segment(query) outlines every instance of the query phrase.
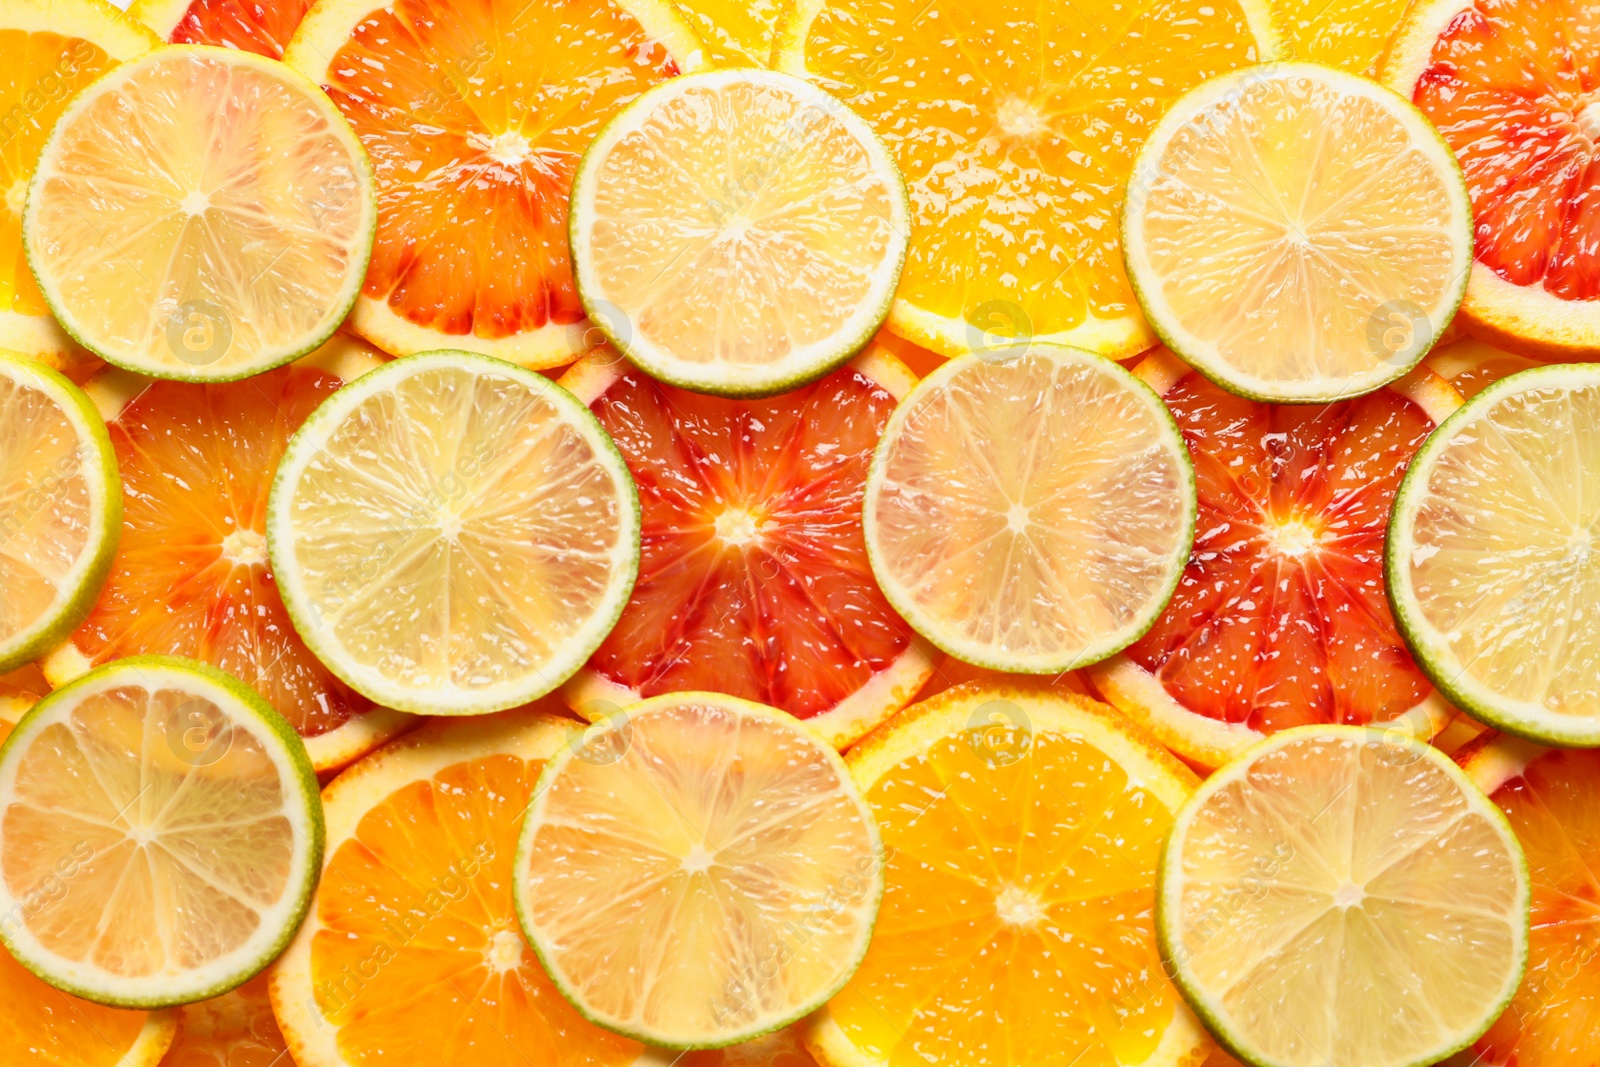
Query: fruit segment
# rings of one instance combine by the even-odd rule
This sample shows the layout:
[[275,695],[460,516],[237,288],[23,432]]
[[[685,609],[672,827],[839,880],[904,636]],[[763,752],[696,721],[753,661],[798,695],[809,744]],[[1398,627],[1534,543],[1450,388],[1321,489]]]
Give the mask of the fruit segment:
[[560,366],[588,347],[568,254],[567,201],[579,158],[609,117],[649,87],[679,73],[698,44],[673,11],[652,0],[563,0],[530,4],[517,0],[401,0],[388,6],[366,0],[321,4],[285,60],[324,87],[368,150],[378,182],[379,224],[376,245],[352,324],[373,342],[398,356],[441,347],[480,351],[535,366]]
[[1165,691],[1189,713],[1266,732],[1314,722],[1383,722],[1404,715],[1432,691],[1396,630],[1383,591],[1383,543],[1392,500],[1409,461],[1433,427],[1418,405],[1387,390],[1325,407],[1267,405],[1233,396],[1191,372],[1164,395],[1194,461],[1199,507],[1194,550],[1167,611],[1127,656],[1159,678]]

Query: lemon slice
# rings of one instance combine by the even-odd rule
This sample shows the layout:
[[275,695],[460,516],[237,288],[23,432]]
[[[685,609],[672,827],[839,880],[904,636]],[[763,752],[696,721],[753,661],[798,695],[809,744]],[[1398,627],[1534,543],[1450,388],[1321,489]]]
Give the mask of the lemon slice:
[[293,436],[277,471],[268,508],[267,539],[274,577],[297,630],[314,653],[348,685],[385,707],[426,714],[477,714],[521,705],[559,686],[581,666],[612,628],[629,598],[638,567],[640,533],[637,495],[627,466],[594,416],[564,389],[536,373],[485,355],[434,351],[394,361],[360,377],[324,401]]
[[1164,850],[1157,890],[1157,925],[1162,951],[1180,989],[1211,1030],[1234,1054],[1258,1067],[1423,1067],[1471,1044],[1489,1027],[1519,986],[1528,952],[1529,879],[1522,850],[1503,814],[1446,756],[1400,729],[1308,725],[1277,734],[1210,776],[1178,815]]
[[1600,366],[1559,365],[1517,372],[1486,387],[1436,430],[1412,460],[1391,514],[1386,551],[1387,588],[1397,622],[1422,669],[1452,702],[1494,726],[1545,743],[1566,746],[1600,746],[1600,496],[1592,482],[1600,465]]
[[68,633],[92,605],[114,557],[121,525],[121,495],[116,463],[105,424],[87,396],[62,375],[31,361],[0,353],[0,673],[11,671],[42,654]]
[[75,98],[44,145],[28,196],[22,231],[29,264],[51,310],[74,339],[110,363],[153,376],[186,380],[227,380],[245,377],[305,355],[330,337],[357,298],[372,245],[376,216],[372,177],[364,150],[331,102],[311,82],[279,63],[238,50],[173,45],[125,62]]
[[1128,273],[1146,316],[1168,347],[1216,383],[1251,400],[1295,403],[1326,402],[1367,393],[1403,375],[1423,357],[1450,321],[1465,292],[1473,251],[1470,205],[1456,157],[1421,113],[1395,94],[1362,77],[1307,62],[1252,67],[1207,82],[1178,101],[1158,124],[1136,160],[1123,211],[1123,247]]
[[628,708],[554,756],[545,769],[526,817],[516,859],[515,901],[523,928],[557,988],[593,1023],[651,1044],[676,1048],[724,1047],[786,1026],[820,1006],[847,981],[865,953],[883,889],[882,850],[876,827],[839,755],[798,722],[773,708],[717,694],[683,693],[653,698]]
[[866,345],[889,312],[907,250],[910,212],[904,184],[889,153],[867,125],[828,93],[800,79],[766,70],[734,69],[677,77],[651,89],[608,124],[591,145],[574,179],[570,213],[573,269],[586,312],[622,352],[652,376],[685,388],[727,395],[764,395],[792,389],[842,364]]
[[0,915],[0,938],[18,961],[52,985],[86,999],[115,1006],[153,1008],[207,999],[238,986],[263,969],[288,943],[307,910],[322,858],[323,823],[316,779],[299,736],[258,695],[233,678],[204,664],[170,657],[132,657],[96,670],[45,697],[23,718],[0,751]]
[[1188,452],[1172,417],[1153,390],[1113,362],[1073,349],[1037,344],[1027,348],[952,360],[924,379],[897,408],[877,447],[865,492],[865,537],[872,568],[889,601],[918,632],[952,656],[980,666],[1018,673],[1055,674],[1100,661],[1138,639],[1160,615],[1183,572],[1193,537],[1196,496]]

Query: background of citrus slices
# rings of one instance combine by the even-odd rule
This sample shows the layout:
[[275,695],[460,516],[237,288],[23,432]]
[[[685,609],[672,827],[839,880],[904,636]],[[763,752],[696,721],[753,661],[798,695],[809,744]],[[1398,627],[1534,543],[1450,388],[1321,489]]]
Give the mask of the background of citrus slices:
[[[1440,420],[1493,382],[1545,360],[1600,356],[1588,162],[1597,128],[1591,9],[1505,0],[1166,0],[1138,7],[975,0],[405,0],[134,0],[124,20],[99,0],[10,0],[0,29],[0,343],[80,381],[111,427],[129,505],[122,555],[73,635],[45,659],[0,677],[0,735],[54,686],[121,655],[168,651],[209,660],[256,686],[301,733],[328,785],[329,859],[310,919],[277,968],[216,999],[153,1013],[103,1008],[51,988],[0,951],[0,1061],[78,1067],[348,1067],[376,1062],[722,1067],[858,1067],[921,1062],[970,1067],[1002,1040],[1007,1064],[1228,1064],[1160,973],[1147,931],[1160,837],[1202,774],[1267,734],[1301,723],[1372,723],[1434,738],[1507,815],[1529,854],[1536,928],[1528,974],[1508,1013],[1456,1064],[1583,1067],[1600,1037],[1590,973],[1600,953],[1600,836],[1593,813],[1600,763],[1494,734],[1442,701],[1413,661],[1384,602],[1380,549],[1391,500],[1409,458]],[[306,648],[263,566],[265,497],[288,437],[322,397],[389,358],[445,347],[496,355],[560,378],[616,440],[642,494],[645,534],[639,582],[616,630],[561,692],[523,708],[453,724],[389,712],[349,689]],[[635,700],[690,689],[720,690],[789,711],[846,756],[892,850],[884,923],[859,979],[813,1018],[726,1049],[663,1054],[589,1024],[564,1000],[517,929],[509,882],[519,820],[547,760],[564,745],[615,741]],[[1277,407],[1228,395],[1158,348],[1124,275],[1116,221],[1133,154],[1172,100],[1209,77],[1269,58],[1301,58],[1379,79],[1420,105],[1462,157],[1478,217],[1477,254],[1461,321],[1418,369],[1389,387],[1330,407]],[[102,367],[51,320],[21,252],[20,215],[32,160],[72,91],[162,39],[282,58],[325,88],[371,156],[379,187],[378,240],[357,308],[329,345],[290,366],[223,387],[148,381]],[[605,121],[651,85],[695,69],[757,66],[805,75],[856,107],[897,155],[915,216],[910,259],[886,327],[845,369],[772,399],[739,402],[684,392],[628,367],[585,319],[568,262],[566,194],[581,154]],[[1019,339],[1067,342],[1119,361],[1163,397],[1186,437],[1200,493],[1196,545],[1174,600],[1141,641],[1106,662],[1052,676],[1007,675],[940,653],[893,611],[872,573],[858,527],[865,468],[896,404],[949,357]],[[1070,966],[1112,968],[1104,989],[1028,984],[1058,948],[1033,926],[1046,913],[1103,954]],[[1082,840],[1029,851],[1024,824],[1099,818]],[[1503,112],[1526,86],[1539,106],[1506,142],[1473,138]],[[1496,182],[1518,149],[1539,157],[1510,188]],[[1450,61],[1474,48],[1491,58],[1455,84]],[[1084,897],[1049,861],[1083,864]]]

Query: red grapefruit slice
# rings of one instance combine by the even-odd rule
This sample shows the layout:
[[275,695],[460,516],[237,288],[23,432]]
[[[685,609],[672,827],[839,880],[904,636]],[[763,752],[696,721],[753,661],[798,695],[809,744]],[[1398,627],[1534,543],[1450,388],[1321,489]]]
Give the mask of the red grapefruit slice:
[[1547,750],[1515,737],[1490,734],[1457,755],[1467,773],[1506,815],[1523,847],[1529,868],[1531,895],[1531,926],[1526,973],[1506,1012],[1458,1062],[1486,1067],[1537,1067],[1558,1064],[1574,1067],[1598,1063],[1595,1046],[1600,1033],[1600,972],[1594,965],[1600,954],[1600,875],[1600,750]]
[[350,317],[353,329],[395,356],[446,348],[492,355],[535,368],[565,364],[591,346],[569,263],[567,199],[579,158],[608,118],[651,86],[697,65],[704,50],[676,10],[664,0],[324,0],[305,18],[284,60],[327,90],[371,156],[378,189],[379,221],[365,288]]
[[1600,72],[1592,61],[1600,36],[1586,8],[1529,0],[1419,0],[1411,4],[1380,65],[1380,80],[1414,103],[1429,117],[1459,158],[1471,199],[1475,230],[1475,259],[1460,314],[1470,333],[1520,354],[1551,360],[1600,357],[1600,151]]
[[1199,505],[1194,548],[1177,591],[1163,616],[1139,642],[1089,672],[1103,695],[1186,759],[1215,768],[1246,746],[1287,727],[1318,723],[1383,723],[1397,720],[1431,738],[1454,712],[1430,687],[1398,634],[1385,599],[1382,570],[1384,539],[1392,499],[1408,461],[1434,426],[1461,402],[1447,384],[1427,370],[1416,371],[1384,390],[1326,406],[1270,405],[1247,400],[1221,390],[1161,348],[1134,372],[1162,394],[1180,427],[1194,462]]
[[643,521],[642,557],[633,596],[612,634],[565,690],[570,705],[592,718],[649,696],[704,689],[765,703],[805,719],[828,741],[843,748],[910,701],[932,672],[930,650],[891,609],[872,576],[861,530],[862,497],[870,457],[893,408],[916,381],[904,363],[874,345],[844,368],[799,390],[762,400],[731,400],[692,393],[651,380],[603,347],[560,379],[597,417],[616,441],[638,485]]
[[151,28],[166,42],[231,47],[280,60],[285,49],[313,0],[134,0],[127,12]]
[[123,482],[124,520],[117,556],[98,600],[76,632],[44,661],[45,676],[56,686],[110,660],[141,654],[179,655],[211,663],[253,687],[303,735],[314,766],[319,772],[342,766],[401,731],[412,719],[396,711],[378,708],[336,679],[298,638],[281,600],[267,561],[264,525],[271,480],[291,434],[321,401],[345,382],[382,362],[372,350],[353,338],[340,335],[303,360],[242,381],[220,384],[153,381],[115,369],[90,382],[87,390],[106,417]]

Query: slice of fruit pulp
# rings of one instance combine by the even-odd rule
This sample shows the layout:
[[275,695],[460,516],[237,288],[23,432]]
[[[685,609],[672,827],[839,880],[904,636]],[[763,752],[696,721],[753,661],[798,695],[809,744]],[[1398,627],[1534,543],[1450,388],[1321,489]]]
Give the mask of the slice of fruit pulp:
[[866,490],[863,528],[873,568],[889,600],[921,634],[953,656],[995,669],[1052,675],[1107,658],[1143,633],[1163,608],[1182,571],[1193,532],[1194,496],[1189,461],[1171,417],[1153,391],[1115,364],[1085,352],[1042,344],[994,360],[975,355],[952,361],[925,378],[892,417],[877,450]]
[[[0,936],[19,961],[61,989],[104,1003],[128,1007],[165,1006],[215,996],[240,984],[269,964],[291,937],[308,904],[322,856],[322,821],[314,774],[298,737],[256,694],[231,677],[194,661],[160,657],[136,657],[118,661],[55,691],[25,715],[0,753],[0,906],[19,921],[0,927]],[[69,893],[41,892],[52,877],[68,882]]]
[[302,19],[311,6],[311,0],[135,0],[128,9],[130,14],[151,27],[169,43],[211,45],[235,48],[279,60]]
[[572,255],[579,292],[593,320],[631,361],[659,380],[719,396],[770,395],[812,381],[861,350],[888,314],[905,256],[910,217],[903,181],[882,143],[858,117],[810,82],[768,70],[736,69],[686,75],[654,88],[607,125],[585,154],[572,188]]
[[1168,609],[1126,656],[1157,677],[1170,698],[1189,713],[1265,733],[1313,722],[1382,722],[1402,716],[1432,691],[1395,628],[1383,590],[1383,543],[1392,502],[1407,464],[1433,428],[1433,420],[1415,403],[1389,390],[1323,407],[1268,405],[1233,396],[1191,371],[1164,394],[1194,462],[1199,508],[1194,549]]
[[[860,524],[862,490],[873,449],[910,374],[884,356],[873,362],[859,361],[810,386],[768,400],[738,401],[699,395],[654,381],[634,369],[616,374],[590,406],[626,458],[639,489],[643,520],[643,546],[638,583],[618,625],[588,664],[594,674],[641,697],[686,690],[713,690],[775,706],[812,722],[839,744],[855,739],[910,698],[927,675],[926,661],[876,585],[867,559]],[[891,681],[902,672],[908,676],[856,716],[846,704],[873,684]],[[582,378],[564,378],[584,395]]]
[[1383,51],[1406,9],[1406,0],[1271,0],[1273,20],[1289,54],[1295,58],[1327,64],[1354,74],[1373,75]]
[[533,366],[558,366],[590,347],[568,257],[567,201],[578,160],[607,119],[649,87],[679,73],[699,47],[688,27],[660,0],[587,0],[529,4],[518,0],[340,0],[319,6],[285,59],[326,89],[370,153],[378,182],[381,218],[376,245],[352,326],[397,356],[443,347],[481,351]]
[[780,0],[671,0],[707,50],[712,63],[717,66],[769,66],[776,26],[785,6]]
[[547,759],[577,738],[572,722],[547,711],[523,710],[427,725],[361,762],[330,785],[325,797],[329,831],[327,874],[299,936],[273,971],[273,1008],[299,1067],[335,1067],[392,1061],[447,1067],[527,1067],[529,1061],[561,1067],[625,1067],[640,1058],[642,1046],[587,1023],[557,992],[519,931],[512,895],[513,865],[522,818]]
[[1472,255],[1471,213],[1454,155],[1416,109],[1367,79],[1311,63],[1270,64],[1220,77],[1188,94],[1163,117],[1138,155],[1124,207],[1123,247],[1131,280],[1154,329],[1183,360],[1234,392],[1270,402],[1323,402],[1360,395],[1403,375],[1422,358],[1454,314],[1466,287]]
[[816,81],[864,117],[888,143],[909,186],[913,211],[912,244],[890,325],[896,332],[951,357],[978,347],[985,331],[1072,345],[1109,355],[1131,356],[1155,341],[1135,304],[1119,250],[1121,195],[1136,149],[1171,102],[1209,77],[1276,55],[1269,10],[1254,0],[1183,0],[1132,9],[1116,0],[829,0],[789,4],[779,27],[775,67]]
[[1546,743],[1585,746],[1600,744],[1600,684],[1593,666],[1600,657],[1600,555],[1593,550],[1600,533],[1600,495],[1594,484],[1600,465],[1600,366],[1570,363],[1527,370],[1489,385],[1430,437],[1413,462],[1397,497],[1386,552],[1389,596],[1400,626],[1420,664],[1451,701],[1481,720]]
[[466,352],[440,351],[398,360],[371,371],[324,401],[295,434],[280,462],[268,506],[267,541],[275,577],[297,631],[328,668],[367,698],[407,711],[436,714],[477,714],[520,705],[555,688],[576,672],[613,627],[634,583],[639,553],[638,503],[632,480],[613,443],[590,412],[550,379],[501,360]]
[[1521,848],[1503,816],[1454,764],[1432,747],[1409,737],[1351,726],[1311,726],[1280,733],[1210,777],[1179,814],[1164,852],[1156,904],[1162,951],[1188,1001],[1234,1053],[1259,1067],[1320,1063],[1391,1067],[1433,1063],[1475,1041],[1502,1011],[1522,976],[1528,944],[1528,875]]
[[575,749],[555,756],[528,811],[518,851],[516,897],[521,925],[559,988],[587,1018],[620,1033],[671,1048],[720,1047],[757,1037],[812,1012],[845,983],[867,948],[882,891],[882,846],[872,820],[840,757],[815,735],[774,709],[713,693],[684,693],[650,699],[628,709],[605,748]]
[[[16,961],[7,951],[0,947],[0,997],[8,1008],[0,1017],[0,1058],[8,1063],[37,1064],[41,1067],[153,1067],[173,1043],[177,1020],[173,1011],[148,1012],[105,1007],[55,989]],[[71,865],[42,879],[30,899],[38,900],[67,891],[77,871]],[[0,718],[0,742],[10,735],[13,723]]]
[[[394,732],[402,720],[391,711],[374,712],[372,702],[343,683],[316,658],[295,630],[281,599],[266,554],[266,511],[272,480],[289,438],[314,408],[344,383],[340,375],[312,364],[295,364],[242,382],[221,384],[151,383],[125,404],[109,425],[125,495],[121,540],[112,569],[99,598],[70,640],[79,656],[61,653],[47,665],[56,681],[123,656],[150,654],[180,655],[211,663],[255,688],[307,741],[319,770],[342,765]],[[369,357],[356,363],[363,368],[377,363]]]
[[1527,854],[1531,880],[1531,928],[1527,974],[1506,1011],[1472,1048],[1470,1060],[1494,1067],[1514,1064],[1587,1063],[1594,1058],[1592,1039],[1600,1024],[1596,1008],[1596,929],[1600,919],[1600,884],[1595,873],[1600,867],[1600,753],[1588,751],[1544,751],[1512,738],[1501,738],[1465,758],[1464,767],[1505,814]]
[[82,615],[95,596],[114,552],[121,519],[121,496],[105,426],[86,395],[60,375],[34,362],[0,354],[0,671],[11,671],[36,658]]
[[831,1001],[807,1044],[823,1064],[892,1067],[928,1062],[1101,1067],[1135,1063],[1173,1067],[1197,1058],[1204,1034],[1160,969],[1151,914],[1157,856],[1174,814],[1197,782],[1193,774],[1108,707],[1083,697],[998,686],[964,686],[908,709],[852,750],[846,759],[881,829],[887,856],[884,901],[868,954],[846,988]]
[[289,1052],[271,1009],[268,974],[262,974],[222,996],[182,1007],[180,1034],[159,1067],[282,1067]]
[[133,58],[159,43],[158,38],[108,4],[97,0],[14,0],[0,15],[0,347],[59,362],[75,347],[53,319],[26,260],[22,241],[22,220],[26,195],[41,149],[68,102],[80,90],[122,60]]
[[28,258],[52,311],[75,338],[104,359],[140,373],[187,380],[229,380],[249,376],[307,353],[331,337],[357,296],[371,245],[375,215],[370,168],[360,145],[327,99],[302,77],[273,61],[236,50],[173,45],[124,64],[76,98],[42,153],[23,225]]

